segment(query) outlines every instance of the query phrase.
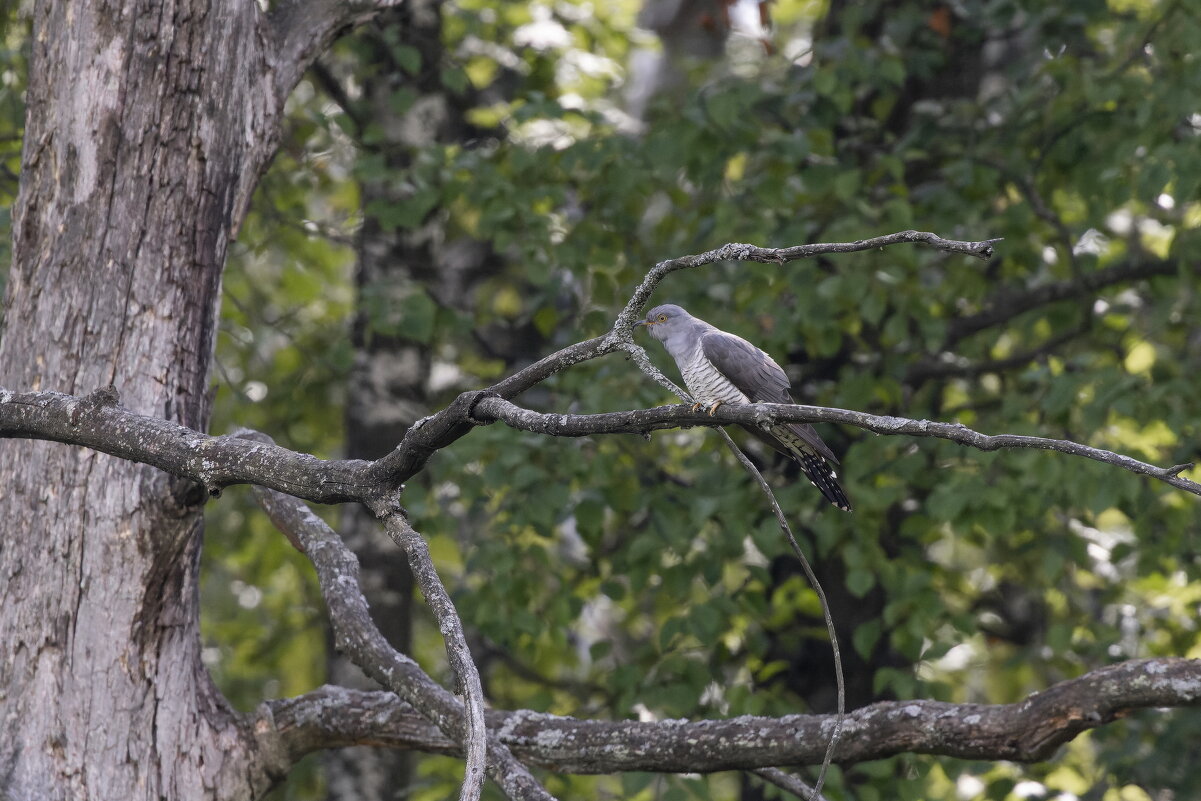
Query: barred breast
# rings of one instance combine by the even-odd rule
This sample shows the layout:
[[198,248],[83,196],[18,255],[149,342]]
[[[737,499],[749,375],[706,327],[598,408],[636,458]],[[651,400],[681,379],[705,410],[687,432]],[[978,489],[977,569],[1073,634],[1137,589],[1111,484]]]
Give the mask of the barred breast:
[[750,402],[747,396],[720,373],[709,361],[699,347],[691,354],[690,359],[679,365],[681,374],[688,389],[695,401],[707,407],[719,402],[730,404],[745,404]]

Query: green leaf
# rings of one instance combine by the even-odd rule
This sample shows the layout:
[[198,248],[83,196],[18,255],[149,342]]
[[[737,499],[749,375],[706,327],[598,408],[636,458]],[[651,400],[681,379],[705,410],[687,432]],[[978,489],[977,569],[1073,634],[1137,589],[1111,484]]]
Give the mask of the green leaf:
[[865,569],[857,568],[847,572],[846,584],[849,591],[856,597],[861,598],[868,593],[875,584],[875,577],[871,572]]

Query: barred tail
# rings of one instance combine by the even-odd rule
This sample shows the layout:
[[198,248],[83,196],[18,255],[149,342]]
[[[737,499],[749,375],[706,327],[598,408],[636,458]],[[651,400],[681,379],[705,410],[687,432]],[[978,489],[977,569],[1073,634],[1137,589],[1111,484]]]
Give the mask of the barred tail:
[[770,427],[763,435],[755,434],[798,462],[805,475],[829,502],[840,509],[849,513],[852,509],[851,503],[838,481],[830,461],[818,451],[823,449],[834,462],[833,454],[809,425],[779,425]]
[[806,449],[794,449],[792,454],[799,463],[804,474],[829,502],[840,509],[849,513],[852,509],[851,503],[840,485],[832,468],[828,462],[819,455]]

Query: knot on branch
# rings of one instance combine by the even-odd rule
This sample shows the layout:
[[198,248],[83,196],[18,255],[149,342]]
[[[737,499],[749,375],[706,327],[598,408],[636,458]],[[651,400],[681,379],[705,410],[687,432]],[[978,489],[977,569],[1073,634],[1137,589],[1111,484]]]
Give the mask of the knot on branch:
[[776,420],[775,415],[763,409],[756,403],[754,410],[754,419],[756,424],[763,430],[769,430],[775,424]]
[[71,404],[68,419],[69,423],[72,428],[78,427],[80,421],[84,414],[106,407],[116,407],[119,403],[119,395],[114,386],[110,385],[95,390],[79,400]]
[[119,394],[114,385],[109,386],[96,389],[85,398],[84,402],[95,408],[114,406],[119,405]]
[[489,425],[495,421],[495,417],[487,418],[489,417],[480,418],[476,416],[475,411],[478,404],[485,399],[490,398],[504,399],[499,393],[489,390],[482,390],[464,393],[460,397],[468,396],[466,402],[465,421],[477,425]]
[[400,502],[400,496],[404,489],[403,484],[395,490],[388,489],[365,498],[364,503],[377,519],[385,521],[396,518],[406,524],[408,523],[408,511]]

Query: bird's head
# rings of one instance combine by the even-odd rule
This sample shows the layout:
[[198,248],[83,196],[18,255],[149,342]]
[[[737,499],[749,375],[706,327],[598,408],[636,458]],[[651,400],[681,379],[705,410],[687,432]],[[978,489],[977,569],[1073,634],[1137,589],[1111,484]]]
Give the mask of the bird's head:
[[640,321],[634,325],[644,327],[657,339],[664,342],[673,336],[683,332],[695,319],[686,311],[678,305],[670,304],[662,304],[651,309],[644,320]]

